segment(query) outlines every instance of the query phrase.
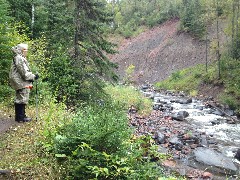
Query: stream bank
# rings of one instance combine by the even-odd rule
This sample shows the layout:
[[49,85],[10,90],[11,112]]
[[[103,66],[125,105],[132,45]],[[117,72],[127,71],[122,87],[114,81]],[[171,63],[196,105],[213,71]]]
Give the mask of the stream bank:
[[212,97],[202,98],[200,99],[186,96],[184,93],[180,92],[176,93],[171,91],[157,92],[152,89],[151,86],[144,86],[140,88],[142,93],[153,101],[153,112],[147,117],[143,117],[134,112],[129,112],[130,124],[135,130],[136,135],[151,135],[159,147],[159,152],[172,154],[171,158],[163,162],[162,165],[165,166],[167,171],[173,171],[190,179],[214,179],[218,180],[233,179],[240,179],[239,171],[240,163],[237,153],[240,147],[240,126],[239,121],[232,110],[224,107],[214,101]]

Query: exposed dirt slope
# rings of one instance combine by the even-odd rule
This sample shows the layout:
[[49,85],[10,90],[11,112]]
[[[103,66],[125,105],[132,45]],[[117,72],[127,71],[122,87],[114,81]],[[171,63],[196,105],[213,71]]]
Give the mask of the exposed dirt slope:
[[[111,57],[111,60],[119,65],[117,72],[121,77],[125,77],[125,71],[131,64],[135,66],[135,70],[133,79],[137,84],[141,84],[147,82],[152,83],[160,81],[167,78],[169,76],[174,72],[181,69],[199,64],[206,63],[206,45],[205,41],[200,41],[194,38],[190,35],[186,33],[182,33],[178,31],[179,27],[179,19],[174,19],[168,21],[161,25],[145,32],[134,38],[129,39],[125,39],[120,45],[118,51],[120,52]],[[214,42],[216,38],[216,32],[212,29],[216,29],[216,25],[213,24],[209,29],[208,33],[210,42]],[[224,27],[220,27],[221,34],[220,32],[221,41],[226,41],[226,37],[223,32]],[[211,53],[212,59],[214,59],[213,53]],[[208,43],[209,46],[212,43]]]

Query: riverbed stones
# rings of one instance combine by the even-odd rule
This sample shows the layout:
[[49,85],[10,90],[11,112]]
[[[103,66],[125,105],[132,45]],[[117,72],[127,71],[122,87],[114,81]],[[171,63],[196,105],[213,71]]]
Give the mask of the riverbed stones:
[[166,135],[160,132],[157,132],[156,137],[158,143],[160,144],[164,144],[166,141]]
[[189,116],[189,113],[186,111],[179,111],[179,112],[172,114],[171,117],[175,120],[179,121],[183,121],[185,118]]
[[200,148],[196,148],[193,152],[193,158],[189,161],[189,165],[193,167],[199,167],[203,170],[207,170],[214,173],[228,175],[234,175],[238,174],[238,167],[233,163],[232,159],[223,155],[223,154],[216,151],[215,150],[203,147],[198,147]]
[[238,149],[234,157],[235,158],[239,161],[240,161],[240,149]]

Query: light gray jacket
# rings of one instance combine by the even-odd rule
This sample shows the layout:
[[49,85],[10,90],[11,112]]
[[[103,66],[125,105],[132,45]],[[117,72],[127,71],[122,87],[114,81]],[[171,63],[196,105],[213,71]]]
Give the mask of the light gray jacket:
[[35,76],[31,71],[27,60],[22,54],[21,50],[16,47],[18,46],[14,47],[13,46],[12,50],[15,54],[15,56],[12,63],[9,75],[10,84],[12,88],[16,90],[25,88],[31,86],[32,86],[32,81],[34,80]]

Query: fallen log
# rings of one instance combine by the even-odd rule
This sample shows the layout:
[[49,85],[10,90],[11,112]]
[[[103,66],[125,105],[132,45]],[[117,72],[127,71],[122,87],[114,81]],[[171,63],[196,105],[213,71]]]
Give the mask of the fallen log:
[[230,119],[234,121],[234,123],[239,122],[239,120],[235,118],[228,114],[224,111],[213,104],[208,102],[207,104],[214,108],[218,110],[226,116],[230,118],[232,118]]

